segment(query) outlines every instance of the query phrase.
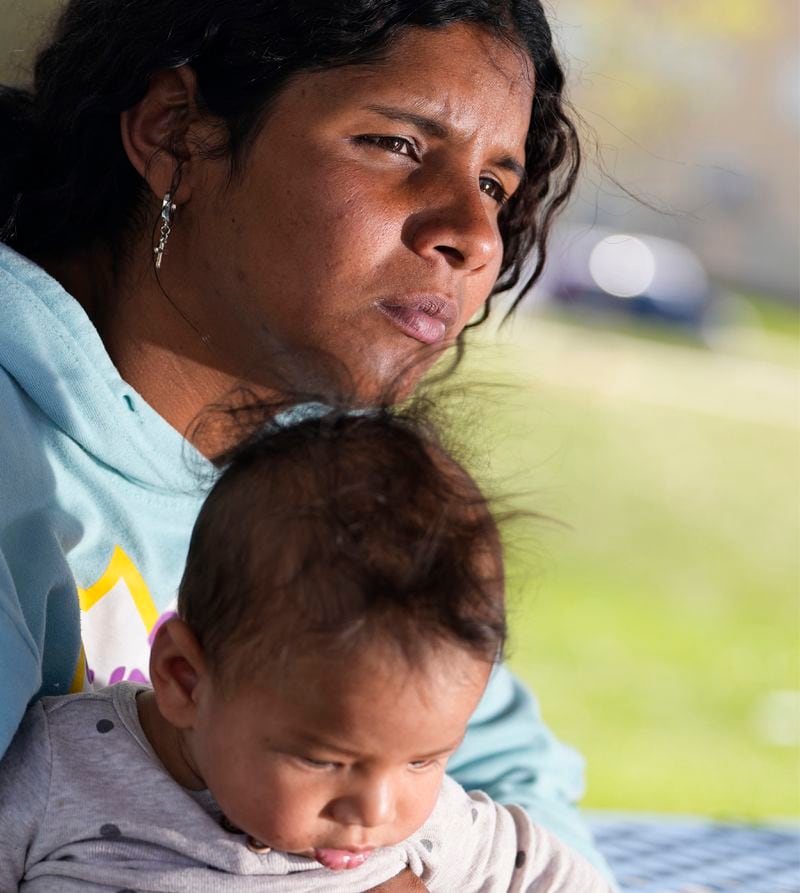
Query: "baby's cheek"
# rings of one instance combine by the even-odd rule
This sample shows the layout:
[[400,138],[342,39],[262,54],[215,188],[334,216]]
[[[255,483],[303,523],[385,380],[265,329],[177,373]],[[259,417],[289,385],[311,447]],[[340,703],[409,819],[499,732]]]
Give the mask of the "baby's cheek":
[[274,833],[273,829],[280,827],[279,817],[280,803],[276,801],[274,786],[258,770],[238,771],[237,761],[231,761],[215,774],[214,780],[208,779],[209,787],[223,813],[231,824],[245,833],[271,847],[277,847],[270,835]]
[[414,834],[428,819],[434,810],[441,789],[444,771],[424,779],[425,783],[418,785],[404,796],[402,807],[399,811],[402,827],[402,840]]
[[262,829],[262,839],[276,849],[298,853],[307,850],[312,851],[317,842],[315,838],[320,822],[320,809],[317,796],[303,785],[279,782],[270,790],[264,790],[254,814],[254,818]]

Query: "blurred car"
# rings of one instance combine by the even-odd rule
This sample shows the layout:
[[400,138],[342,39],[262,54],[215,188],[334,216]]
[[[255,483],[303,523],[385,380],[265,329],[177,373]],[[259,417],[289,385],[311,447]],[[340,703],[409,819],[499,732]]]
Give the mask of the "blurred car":
[[712,290],[705,268],[693,251],[679,242],[644,234],[620,232],[606,228],[564,227],[553,235],[544,272],[536,291],[539,301],[549,301],[581,310],[620,313],[691,327],[700,327],[712,301]]

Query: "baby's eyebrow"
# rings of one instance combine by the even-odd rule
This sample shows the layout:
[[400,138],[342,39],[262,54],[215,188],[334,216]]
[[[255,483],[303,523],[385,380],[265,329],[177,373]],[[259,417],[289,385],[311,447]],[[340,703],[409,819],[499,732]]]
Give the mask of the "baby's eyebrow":
[[359,752],[323,738],[311,732],[302,732],[297,735],[296,742],[301,745],[310,745],[328,751],[332,751],[352,757],[356,758],[363,755]]
[[463,740],[464,735],[461,735],[457,740],[434,751],[424,754],[417,755],[416,759],[421,760],[431,759],[449,752],[456,750]]
[[[357,759],[363,757],[363,753],[325,739],[312,732],[301,732],[295,739],[297,745],[317,747],[326,751],[344,755]],[[432,759],[455,750],[462,742],[464,735],[460,735],[457,740],[427,753],[414,755],[413,760],[419,761]]]

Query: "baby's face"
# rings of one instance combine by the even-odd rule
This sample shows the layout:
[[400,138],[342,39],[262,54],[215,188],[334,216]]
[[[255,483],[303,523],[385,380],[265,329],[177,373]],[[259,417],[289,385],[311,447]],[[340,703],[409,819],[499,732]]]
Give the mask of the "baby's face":
[[225,697],[209,679],[199,685],[197,720],[185,739],[191,760],[228,819],[241,830],[274,849],[311,856],[331,868],[352,868],[362,863],[371,849],[396,844],[413,834],[428,818],[438,796],[447,760],[459,744],[488,679],[489,665],[454,647],[441,644],[423,669],[411,669],[400,657],[389,657],[378,643],[346,663],[322,657],[303,658],[272,685],[268,676]]

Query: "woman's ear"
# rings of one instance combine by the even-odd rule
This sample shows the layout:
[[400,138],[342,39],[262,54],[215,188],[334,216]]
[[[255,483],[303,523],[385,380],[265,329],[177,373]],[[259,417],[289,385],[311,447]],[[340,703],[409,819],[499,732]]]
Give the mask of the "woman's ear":
[[184,176],[189,153],[185,150],[189,128],[196,115],[197,84],[194,72],[187,64],[177,68],[158,71],[150,77],[147,93],[135,106],[121,113],[120,122],[122,143],[132,165],[147,182],[159,202],[174,184],[177,170],[181,169],[180,185],[172,200],[179,204],[187,203],[191,194],[191,178]]
[[178,729],[190,729],[194,726],[201,684],[207,680],[207,667],[202,649],[194,634],[184,621],[176,618],[162,624],[157,633],[151,649],[149,673],[159,711],[166,720]]

